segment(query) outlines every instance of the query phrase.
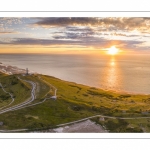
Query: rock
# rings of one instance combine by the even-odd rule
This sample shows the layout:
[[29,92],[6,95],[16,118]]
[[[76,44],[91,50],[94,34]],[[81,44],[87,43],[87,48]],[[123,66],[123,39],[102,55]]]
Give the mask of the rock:
[[102,117],[98,120],[100,121],[104,121],[106,120]]

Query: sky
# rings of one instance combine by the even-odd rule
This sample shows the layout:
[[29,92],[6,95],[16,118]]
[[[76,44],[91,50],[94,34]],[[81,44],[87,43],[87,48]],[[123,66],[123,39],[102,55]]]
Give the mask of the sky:
[[63,17],[58,18],[54,17],[30,18],[16,18],[0,17],[0,53],[54,53],[77,52],[82,52],[86,51],[93,52],[95,51],[100,52],[104,52],[113,45],[122,52],[129,53],[127,52],[145,53],[150,52],[150,18],[132,17],[131,18],[123,17],[120,18],[116,17],[111,18],[107,17],[96,18],[92,17],[75,17],[71,18]]

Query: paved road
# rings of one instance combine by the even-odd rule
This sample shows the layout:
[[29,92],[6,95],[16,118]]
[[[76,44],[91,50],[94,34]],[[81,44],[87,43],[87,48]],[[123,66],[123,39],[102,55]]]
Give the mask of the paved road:
[[20,79],[18,76],[18,79],[29,83],[32,85],[31,96],[32,97],[28,100],[24,102],[11,107],[5,109],[0,111],[0,114],[2,114],[9,111],[13,111],[16,110],[24,108],[22,107],[24,106],[31,103],[33,100],[34,102],[35,97],[36,98],[35,94],[36,84],[34,82],[26,80]]
[[[19,76],[18,79],[29,83],[32,85],[31,95],[31,99],[24,102],[8,108],[4,109],[0,111],[0,114],[2,114],[9,111],[12,111],[20,109],[29,107],[34,106],[40,104],[44,102],[48,99],[51,99],[49,98],[45,98],[42,102],[38,102],[30,105],[29,104],[34,101],[36,97],[35,93],[36,85],[34,82],[26,80],[21,79]],[[51,86],[54,90],[54,95],[56,98],[57,94],[56,96],[57,88],[52,85],[46,81],[42,79],[42,80]],[[11,96],[13,99],[13,95],[10,93],[9,93]],[[38,78],[41,79],[41,77]]]
[[[49,85],[54,89],[54,96],[57,97],[56,92],[57,92],[57,88],[55,87],[51,84],[44,80],[39,75],[38,77],[40,80],[42,80],[48,84]],[[28,107],[34,106],[42,103],[46,101],[47,99],[50,99],[51,97],[50,98],[46,98],[43,101],[39,102],[30,105],[24,106],[19,108],[27,108]],[[47,93],[45,96],[50,92]],[[54,97],[52,96],[52,97]]]
[[4,92],[9,94],[12,100],[9,104],[2,107],[0,109],[2,109],[9,106],[10,105],[14,102],[14,100],[13,95],[5,90],[1,83],[0,82],[0,87],[1,85],[2,89]]
[[[44,102],[48,99],[51,99],[49,98],[45,98],[43,101],[39,102],[29,105],[27,104],[29,104],[34,101],[34,100],[36,97],[35,93],[36,85],[34,82],[26,80],[24,80],[18,77],[18,79],[29,83],[32,85],[31,95],[31,99],[22,103],[8,108],[1,111],[0,110],[0,114],[10,111],[12,111],[20,109],[29,107],[34,106],[40,104]],[[47,82],[43,80],[45,82],[50,85],[50,86],[54,88],[55,92],[54,90],[54,96],[56,96],[56,94],[57,88]]]

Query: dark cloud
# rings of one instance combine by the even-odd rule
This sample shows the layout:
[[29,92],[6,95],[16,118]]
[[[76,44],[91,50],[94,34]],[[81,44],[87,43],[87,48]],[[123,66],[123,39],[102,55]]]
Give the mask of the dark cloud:
[[35,45],[40,46],[38,45],[45,46],[54,46],[61,47],[63,45],[70,46],[89,47],[100,48],[100,49],[108,47],[112,45],[116,45],[118,47],[127,49],[126,48],[126,47],[129,48],[140,49],[140,46],[138,45],[145,43],[142,41],[137,41],[119,40],[109,40],[102,38],[96,38],[98,37],[92,38],[89,37],[87,38],[75,40],[59,40],[44,39],[26,38],[21,38],[13,39],[12,41],[8,42],[6,42],[0,41],[0,44],[5,45],[25,45]]
[[13,41],[7,42],[0,41],[0,44],[19,45],[44,45],[42,46],[51,45],[59,45],[57,44],[62,45],[66,45],[70,44],[69,45],[73,44],[77,44],[80,42],[76,41],[72,41],[60,40],[55,40],[43,39],[29,38],[15,38],[17,39],[13,39]]
[[[83,32],[67,32],[69,31],[65,32],[54,32],[54,35],[52,37],[55,39],[73,39],[71,40],[76,39],[85,39],[90,38],[94,37],[92,38],[99,36],[99,37],[103,35],[104,36],[116,36],[131,37],[140,37],[142,36],[140,35],[135,35],[137,34],[133,35],[135,34],[127,35],[128,34],[113,32],[115,33],[102,33],[96,32],[91,30],[90,32],[90,30],[86,32],[87,31],[83,29],[82,30],[78,30]],[[145,35],[144,35],[142,37],[150,37]]]
[[66,26],[72,25],[70,26],[79,25],[85,26],[88,25],[97,25],[99,21],[99,19],[97,18],[79,17],[71,17],[73,18],[66,17],[56,18],[52,17],[50,18],[39,18],[39,22],[38,20],[35,24],[34,22],[34,25],[43,26],[64,26],[68,25]]
[[[135,17],[127,18],[114,18],[116,17],[110,18],[97,18],[79,17],[74,17],[70,18],[64,17],[60,17],[62,18],[39,18],[39,21],[35,22],[34,25],[37,26],[47,27],[60,26],[58,27],[65,26],[95,26],[99,27],[99,30],[107,30],[111,31],[116,30],[132,30],[136,29],[138,30],[145,31],[150,29],[150,18]],[[72,29],[72,31],[74,30],[76,29]]]
[[76,32],[94,32],[94,30],[93,29],[89,27],[83,27],[85,28],[78,27],[68,26],[65,28],[67,31]]
[[94,30],[88,27],[84,28],[74,27],[67,27],[66,26],[65,31],[59,32],[54,32],[52,36],[54,39],[77,39],[86,38],[90,37],[90,38],[95,36],[96,35],[97,35]]
[[112,33],[109,35],[118,36],[127,36],[127,34],[119,33]]
[[146,35],[141,35],[143,36],[135,34],[126,35],[128,34],[118,33],[114,32],[116,33],[104,34],[107,35],[118,36],[131,37],[150,37],[150,36]]
[[70,32],[66,32],[62,34],[65,34],[63,35],[54,35],[53,38],[56,39],[81,39],[91,37],[95,38],[94,37],[94,33],[92,32],[87,33],[89,32],[82,32],[80,33],[76,32],[78,33]]

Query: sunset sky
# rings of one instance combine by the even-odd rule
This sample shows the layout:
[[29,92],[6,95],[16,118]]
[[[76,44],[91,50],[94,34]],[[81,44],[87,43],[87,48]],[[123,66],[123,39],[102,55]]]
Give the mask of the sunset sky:
[[114,46],[123,52],[150,52],[150,18],[107,18],[82,18],[79,17],[75,18],[43,18],[6,18],[0,18],[0,53],[52,53],[62,53],[66,51],[76,51],[81,52],[86,50],[91,51],[95,51],[104,52],[112,46]]

